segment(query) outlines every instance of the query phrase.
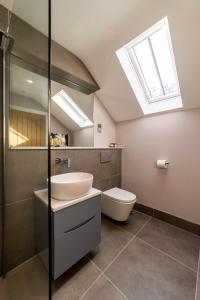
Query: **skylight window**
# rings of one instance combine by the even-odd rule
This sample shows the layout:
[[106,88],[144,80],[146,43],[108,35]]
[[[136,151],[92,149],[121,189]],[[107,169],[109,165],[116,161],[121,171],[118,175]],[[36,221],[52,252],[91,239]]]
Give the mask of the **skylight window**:
[[116,53],[140,105],[145,115],[146,114],[153,113],[182,107],[182,101],[179,86],[175,63],[167,17],[164,18],[149,29],[133,40],[118,50]]
[[62,90],[54,96],[52,98],[57,105],[81,128],[93,126],[93,124],[92,122],[77,105],[71,98],[71,97]]

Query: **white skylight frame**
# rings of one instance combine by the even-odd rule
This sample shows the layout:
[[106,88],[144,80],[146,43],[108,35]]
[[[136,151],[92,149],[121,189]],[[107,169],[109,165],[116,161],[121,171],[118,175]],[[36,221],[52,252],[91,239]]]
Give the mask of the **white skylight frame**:
[[77,105],[67,93],[63,90],[62,90],[52,97],[53,101],[73,120],[80,128],[84,128],[93,126],[93,123],[86,115]]
[[[142,109],[144,114],[148,114],[171,110],[183,107],[180,90],[175,61],[171,39],[168,21],[167,16],[144,32],[124,46],[115,52],[127,77],[131,86]],[[171,65],[173,69],[173,74],[177,89],[176,93],[173,93],[156,97],[151,97],[150,92],[146,83],[136,55],[132,50],[134,46],[135,47],[148,39],[162,29],[167,39],[167,43],[169,47]],[[160,75],[159,70],[156,69],[157,65],[157,61],[154,61],[155,65],[155,70],[158,71],[157,75]],[[152,59],[155,59],[155,51],[153,51]]]

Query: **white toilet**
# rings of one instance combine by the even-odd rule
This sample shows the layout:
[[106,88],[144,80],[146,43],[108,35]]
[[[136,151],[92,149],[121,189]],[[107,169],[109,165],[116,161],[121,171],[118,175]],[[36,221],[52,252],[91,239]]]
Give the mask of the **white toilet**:
[[133,207],[136,202],[136,196],[132,193],[122,189],[116,187],[111,189],[110,189],[102,193],[102,202],[101,207],[102,213],[117,221],[126,221],[128,218]]

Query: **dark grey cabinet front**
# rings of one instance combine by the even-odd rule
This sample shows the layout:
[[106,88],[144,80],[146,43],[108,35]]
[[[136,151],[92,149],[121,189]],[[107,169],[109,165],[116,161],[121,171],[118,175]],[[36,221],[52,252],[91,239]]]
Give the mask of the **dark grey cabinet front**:
[[99,245],[101,238],[101,200],[100,196],[96,196],[75,205],[66,208],[56,213],[52,213],[52,234],[53,232],[52,241],[52,245],[53,255],[52,259],[53,265],[53,278],[56,279],[66,271],[74,264],[89,252],[94,249]]

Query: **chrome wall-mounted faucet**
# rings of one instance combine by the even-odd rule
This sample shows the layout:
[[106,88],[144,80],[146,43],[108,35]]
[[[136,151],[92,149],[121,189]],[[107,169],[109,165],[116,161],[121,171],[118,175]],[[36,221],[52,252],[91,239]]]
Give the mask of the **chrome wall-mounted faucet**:
[[55,159],[55,163],[58,164],[63,164],[67,165],[67,168],[70,168],[71,164],[71,159],[70,158],[66,158],[62,159],[58,157]]

